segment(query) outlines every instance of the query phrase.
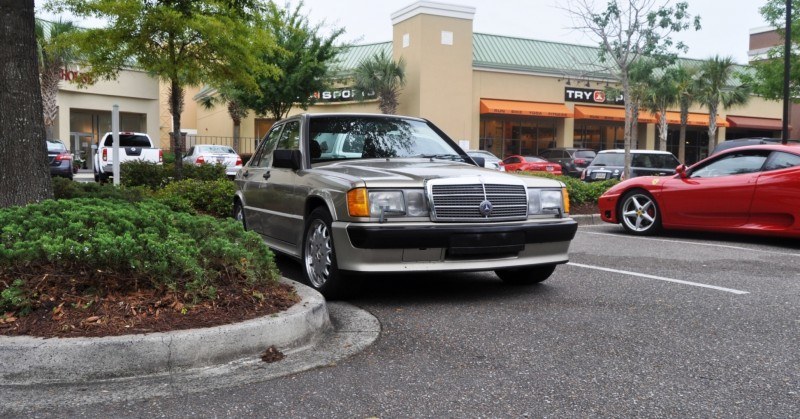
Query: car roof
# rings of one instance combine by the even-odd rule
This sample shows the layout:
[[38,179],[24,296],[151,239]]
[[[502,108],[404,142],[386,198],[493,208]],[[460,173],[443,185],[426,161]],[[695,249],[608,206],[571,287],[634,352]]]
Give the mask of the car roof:
[[728,149],[723,150],[718,154],[723,154],[742,151],[743,150],[760,150],[783,151],[790,151],[796,153],[800,153],[800,143],[790,143],[786,144],[774,143],[768,144],[762,144],[752,145],[737,147],[732,147]]
[[402,115],[394,115],[371,113],[302,113],[286,119],[314,117],[363,117],[387,119],[407,119],[427,122],[426,119],[417,117]]

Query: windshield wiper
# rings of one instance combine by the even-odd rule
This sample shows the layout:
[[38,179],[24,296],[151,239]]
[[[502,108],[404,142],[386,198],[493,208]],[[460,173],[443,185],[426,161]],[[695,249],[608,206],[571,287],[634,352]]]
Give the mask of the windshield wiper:
[[455,161],[465,161],[463,157],[459,155],[455,154],[421,154],[414,157],[428,158],[432,161],[435,159]]

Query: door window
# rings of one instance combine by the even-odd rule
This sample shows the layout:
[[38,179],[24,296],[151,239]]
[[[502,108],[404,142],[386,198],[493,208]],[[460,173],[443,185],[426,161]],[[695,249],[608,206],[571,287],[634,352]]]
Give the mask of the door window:
[[269,167],[271,164],[271,159],[272,153],[280,137],[283,126],[275,126],[264,139],[249,164],[253,167]]
[[277,149],[286,150],[300,150],[300,125],[298,121],[291,121],[293,122],[286,123],[277,146]]
[[725,176],[749,173],[760,171],[764,165],[770,153],[768,150],[750,150],[728,154],[709,163],[704,166],[693,171],[690,176],[692,178],[704,178]]

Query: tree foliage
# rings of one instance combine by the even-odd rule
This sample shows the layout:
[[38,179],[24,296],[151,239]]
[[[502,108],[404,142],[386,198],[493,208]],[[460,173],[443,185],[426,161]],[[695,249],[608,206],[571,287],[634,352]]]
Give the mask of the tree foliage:
[[678,63],[674,70],[674,74],[678,96],[678,103],[680,114],[680,126],[679,137],[678,158],[682,163],[685,162],[686,128],[688,121],[689,108],[696,102],[695,81],[699,72],[699,67],[695,65],[691,65],[682,63]]
[[[780,45],[770,49],[767,53],[766,59],[753,62],[752,66],[757,74],[743,77],[747,82],[752,83],[754,92],[768,99],[777,100],[783,100],[784,66],[784,45]],[[776,28],[781,37],[785,40],[786,18],[785,0],[767,0],[765,5],[758,10],[769,25]],[[789,95],[795,103],[800,102],[800,55],[794,47],[790,56],[790,78]],[[793,12],[791,33],[793,45],[800,44],[800,0],[792,0],[792,7]]]
[[399,93],[406,81],[405,66],[405,62],[402,57],[396,62],[383,51],[361,62],[356,68],[354,72],[355,88],[363,92],[375,92],[378,97],[380,110],[384,114],[395,114],[399,103]]
[[344,29],[334,29],[327,37],[321,34],[323,23],[312,25],[302,11],[302,0],[293,10],[289,4],[283,9],[270,0],[258,24],[263,31],[269,34],[275,43],[276,48],[262,49],[257,56],[261,62],[275,66],[281,72],[259,75],[256,79],[256,90],[249,90],[231,83],[219,85],[221,92],[242,92],[238,96],[241,106],[254,110],[258,115],[268,115],[277,120],[283,119],[294,106],[306,110],[313,102],[313,93],[324,89],[327,85],[333,61],[341,48],[334,43],[344,33]]
[[635,127],[632,119],[635,103],[630,97],[630,70],[632,65],[642,57],[648,57],[663,66],[673,62],[679,52],[684,52],[688,49],[682,42],[672,42],[671,34],[693,28],[700,29],[700,18],[689,15],[687,2],[679,2],[672,6],[665,4],[658,5],[656,0],[608,0],[605,10],[597,11],[590,0],[571,0],[565,9],[572,17],[575,24],[574,28],[589,34],[600,46],[599,61],[608,65],[608,69],[619,79],[625,100],[626,121],[624,130],[625,144],[625,176],[630,177],[630,162],[631,135]]
[[732,57],[725,57],[715,56],[703,62],[700,67],[700,73],[694,88],[698,102],[709,109],[709,119],[708,132],[709,138],[708,151],[711,152],[716,144],[716,120],[720,105],[724,109],[728,109],[734,106],[747,103],[750,97],[751,89],[750,85],[741,82],[741,78]]
[[19,206],[53,197],[52,186],[47,157],[38,66],[37,65],[33,0],[5,0],[0,3],[0,75],[0,102],[2,106],[0,113],[0,207]]
[[658,129],[659,139],[658,149],[666,152],[667,144],[668,125],[667,118],[667,110],[679,102],[680,94],[678,88],[679,67],[672,66],[662,71],[651,73],[643,100],[644,107],[658,117],[658,121],[657,125]]
[[272,46],[271,37],[256,24],[258,14],[265,8],[259,0],[51,0],[47,6],[52,10],[60,12],[66,10],[79,17],[93,17],[109,22],[106,27],[89,29],[77,32],[71,37],[81,58],[91,67],[86,73],[91,80],[114,79],[122,68],[134,66],[148,71],[166,82],[169,88],[169,108],[173,118],[173,133],[172,148],[176,155],[176,167],[182,167],[183,140],[180,135],[180,115],[183,109],[184,88],[205,83],[218,84],[234,81],[254,88],[256,77],[265,74],[279,74],[274,66],[257,59],[256,51],[269,50]]

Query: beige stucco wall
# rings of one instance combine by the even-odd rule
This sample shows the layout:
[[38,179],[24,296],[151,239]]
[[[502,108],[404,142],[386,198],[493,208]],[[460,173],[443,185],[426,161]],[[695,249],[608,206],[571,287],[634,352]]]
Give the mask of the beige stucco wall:
[[[116,80],[106,81],[99,81],[93,85],[82,88],[75,84],[62,81],[59,90],[57,99],[59,108],[58,116],[54,130],[54,137],[67,140],[70,133],[70,112],[74,109],[90,110],[104,112],[111,112],[114,105],[119,105],[120,113],[136,113],[146,115],[146,122],[147,132],[157,143],[159,136],[159,94],[158,81],[144,72],[131,70],[122,70]],[[101,131],[110,129],[110,127],[100,127]]]
[[[429,119],[456,140],[471,139],[476,135],[472,118],[472,20],[424,14],[419,14],[395,24],[393,30],[393,53],[395,59],[403,58],[406,62],[407,84],[400,99],[399,114],[418,116]],[[445,43],[443,31],[452,35],[452,44]],[[408,35],[408,45],[404,47],[403,38]]]

